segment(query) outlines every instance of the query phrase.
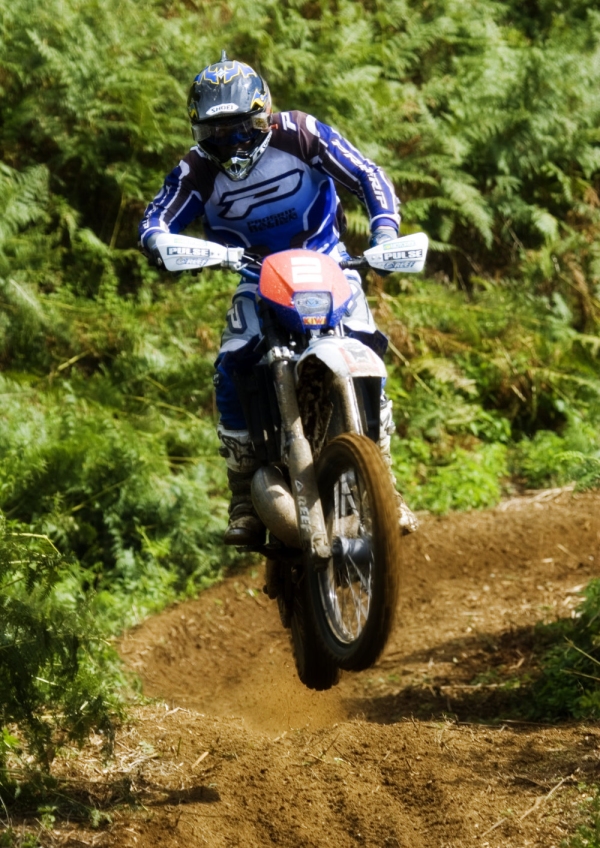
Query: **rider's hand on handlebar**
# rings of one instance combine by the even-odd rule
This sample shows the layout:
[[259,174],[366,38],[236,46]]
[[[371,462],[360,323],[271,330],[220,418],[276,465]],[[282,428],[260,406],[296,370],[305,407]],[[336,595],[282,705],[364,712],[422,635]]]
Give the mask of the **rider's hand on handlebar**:
[[149,265],[163,271],[167,270],[166,269],[159,250],[156,245],[157,235],[152,234],[146,241],[145,246],[141,241],[139,244],[139,248],[146,257]]
[[[398,238],[398,232],[392,227],[382,226],[377,228],[372,232],[369,244],[371,248],[392,240]],[[388,276],[391,272],[380,269],[376,269],[376,273],[381,276]]]
[[377,246],[388,241],[395,240],[398,236],[398,232],[392,227],[382,226],[377,228],[372,232],[369,244],[370,248]]

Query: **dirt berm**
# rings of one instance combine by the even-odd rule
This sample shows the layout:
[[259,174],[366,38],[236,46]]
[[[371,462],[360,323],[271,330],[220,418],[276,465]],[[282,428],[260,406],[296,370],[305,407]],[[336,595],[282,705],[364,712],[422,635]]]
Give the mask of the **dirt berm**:
[[491,511],[423,518],[421,530],[404,543],[403,586],[396,629],[378,666],[358,675],[346,674],[337,688],[325,693],[308,692],[297,680],[286,633],[280,626],[275,604],[262,595],[262,566],[243,570],[189,602],[178,604],[129,633],[122,643],[122,654],[141,677],[145,693],[161,701],[140,710],[137,722],[122,730],[117,743],[117,761],[104,772],[121,775],[142,805],[137,812],[118,812],[103,832],[63,827],[56,837],[63,844],[90,844],[137,848],[184,846],[314,848],[360,846],[379,848],[558,847],[580,820],[588,785],[598,779],[600,767],[600,727],[590,721],[549,726],[506,718],[508,700],[520,697],[510,681],[524,681],[533,665],[534,623],[572,615],[584,583],[597,574],[600,557],[600,495],[555,490],[507,501]]

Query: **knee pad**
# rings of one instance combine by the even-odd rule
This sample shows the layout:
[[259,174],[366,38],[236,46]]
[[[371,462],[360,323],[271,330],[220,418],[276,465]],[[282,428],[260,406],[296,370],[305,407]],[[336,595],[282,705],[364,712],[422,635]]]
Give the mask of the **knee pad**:
[[250,473],[257,469],[259,464],[255,454],[254,447],[248,430],[238,430],[228,429],[219,423],[217,430],[217,434],[221,442],[221,446],[219,453],[226,459],[226,463],[229,470],[242,474]]

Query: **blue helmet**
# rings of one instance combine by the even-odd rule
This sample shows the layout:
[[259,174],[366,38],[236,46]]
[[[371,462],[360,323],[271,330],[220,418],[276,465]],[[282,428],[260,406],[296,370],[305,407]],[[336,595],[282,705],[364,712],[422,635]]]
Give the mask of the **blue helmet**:
[[199,147],[211,160],[233,180],[241,180],[245,178],[265,151],[271,136],[271,96],[266,82],[247,64],[227,59],[224,50],[220,62],[208,66],[195,77],[188,98],[188,112],[192,125],[193,136]]

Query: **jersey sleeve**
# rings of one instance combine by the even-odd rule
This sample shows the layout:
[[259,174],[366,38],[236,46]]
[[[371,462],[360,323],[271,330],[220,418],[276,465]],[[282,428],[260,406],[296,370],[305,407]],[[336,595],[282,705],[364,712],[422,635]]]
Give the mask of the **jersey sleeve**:
[[296,113],[299,132],[306,137],[303,139],[305,151],[310,151],[310,160],[312,165],[319,168],[333,179],[357,196],[366,207],[369,213],[371,229],[381,226],[388,226],[398,229],[400,224],[399,205],[392,182],[382,169],[366,158],[346,139],[331,127],[319,121],[312,116]]
[[146,247],[147,239],[153,234],[158,234],[162,232],[179,233],[183,230],[195,219],[202,216],[204,211],[204,205],[201,194],[196,188],[196,184],[190,166],[189,157],[184,157],[165,179],[163,187],[146,209],[142,220],[139,226],[139,233],[142,246]]

